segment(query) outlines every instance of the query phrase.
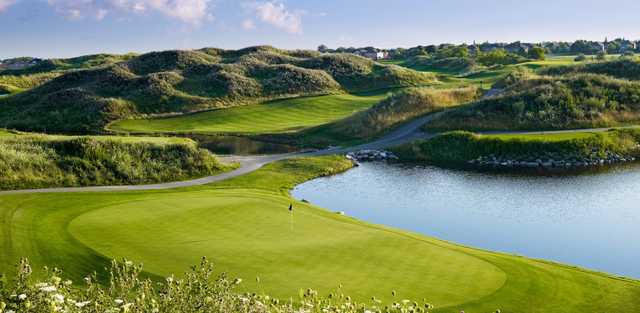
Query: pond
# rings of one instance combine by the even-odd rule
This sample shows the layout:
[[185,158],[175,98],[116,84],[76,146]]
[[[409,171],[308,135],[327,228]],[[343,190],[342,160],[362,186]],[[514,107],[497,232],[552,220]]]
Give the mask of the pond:
[[601,173],[560,176],[543,176],[485,173],[443,169],[437,167],[403,166],[380,163],[366,163],[341,175],[313,180],[298,186],[292,192],[295,197],[334,211],[344,211],[347,215],[370,222],[399,228],[475,247],[556,261],[635,278],[640,278],[640,206],[640,167],[633,165],[617,168]]

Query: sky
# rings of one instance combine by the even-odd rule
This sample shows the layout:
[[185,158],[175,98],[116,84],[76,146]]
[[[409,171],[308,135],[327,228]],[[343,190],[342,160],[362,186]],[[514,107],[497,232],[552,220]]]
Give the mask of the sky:
[[241,0],[0,0],[0,59],[21,56],[29,56],[46,58],[75,56],[98,53],[120,53],[210,47],[232,49],[265,44],[288,49],[315,49],[320,43],[335,48],[341,46],[372,46],[387,48],[445,43],[500,42],[524,41],[531,42],[584,39],[599,40],[623,37],[630,39],[640,39],[640,0],[620,0],[613,2],[589,0],[547,0],[525,1],[503,0]]

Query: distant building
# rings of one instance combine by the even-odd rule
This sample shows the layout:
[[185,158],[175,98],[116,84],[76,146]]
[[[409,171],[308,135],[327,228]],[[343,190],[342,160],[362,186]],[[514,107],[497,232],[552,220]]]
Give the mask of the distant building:
[[388,59],[389,55],[390,54],[386,51],[378,50],[366,50],[362,49],[354,52],[354,54],[367,58],[374,60],[381,60]]
[[19,70],[27,68],[36,65],[42,61],[41,59],[33,58],[16,58],[14,59],[0,60],[0,70]]

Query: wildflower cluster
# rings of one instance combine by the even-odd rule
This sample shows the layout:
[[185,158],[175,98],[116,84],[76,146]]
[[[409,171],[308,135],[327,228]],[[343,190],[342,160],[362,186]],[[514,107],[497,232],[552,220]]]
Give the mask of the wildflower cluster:
[[96,274],[85,277],[84,281],[75,284],[69,280],[63,280],[60,270],[45,268],[46,280],[33,282],[32,270],[27,260],[21,261],[14,279],[8,284],[0,284],[0,313],[15,313],[19,312],[50,313],[60,312],[71,313],[159,313],[198,312],[285,313],[419,313],[427,312],[433,307],[429,304],[420,304],[414,301],[403,300],[384,306],[381,301],[374,297],[369,304],[356,302],[341,292],[341,285],[335,292],[325,296],[319,296],[317,291],[310,289],[300,291],[298,300],[291,299],[284,301],[269,296],[252,293],[242,293],[236,290],[243,280],[228,278],[226,274],[214,275],[213,267],[204,257],[198,266],[194,266],[182,278],[168,277],[163,282],[141,278],[142,266],[128,261],[112,263],[108,281],[98,282]]

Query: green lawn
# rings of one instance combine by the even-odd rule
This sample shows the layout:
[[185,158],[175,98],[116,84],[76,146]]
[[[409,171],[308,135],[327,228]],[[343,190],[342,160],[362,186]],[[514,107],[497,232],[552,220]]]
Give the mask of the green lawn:
[[0,129],[0,137],[10,137],[14,135],[14,134],[4,129]]
[[[92,270],[100,270],[109,259],[125,256],[144,263],[150,274],[165,275],[182,272],[205,254],[221,269],[244,279],[243,288],[250,291],[265,292],[283,298],[296,297],[300,288],[317,288],[324,294],[331,292],[341,283],[345,293],[365,302],[373,295],[386,301],[398,301],[404,298],[430,301],[444,312],[492,312],[499,308],[507,312],[636,312],[640,304],[640,283],[552,263],[468,248],[424,236],[361,222],[293,200],[286,191],[294,185],[312,177],[342,170],[349,165],[341,156],[285,161],[269,165],[257,172],[209,186],[153,192],[46,194],[0,196],[0,249],[0,263],[5,270],[20,257],[28,256],[36,268],[43,265],[58,265],[79,279]],[[292,201],[295,207],[293,219],[287,209]],[[398,297],[392,299],[391,290],[397,290]],[[259,285],[254,277],[260,277]]]
[[168,118],[137,120],[124,120],[113,123],[108,128],[112,130],[139,133],[157,133],[161,132],[170,133],[277,133],[294,131],[331,122],[368,108],[385,97],[387,91],[357,95],[351,94],[330,95],[311,97],[305,97],[272,101],[261,104],[222,109]]

